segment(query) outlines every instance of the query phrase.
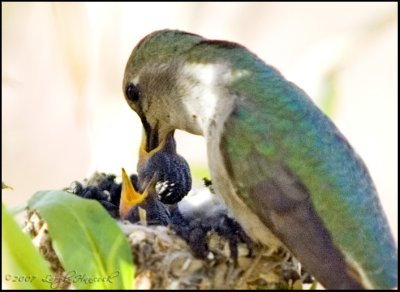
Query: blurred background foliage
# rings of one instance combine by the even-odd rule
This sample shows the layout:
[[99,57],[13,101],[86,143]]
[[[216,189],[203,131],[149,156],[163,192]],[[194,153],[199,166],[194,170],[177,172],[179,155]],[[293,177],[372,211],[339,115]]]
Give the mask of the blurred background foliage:
[[[277,68],[289,79],[302,87],[335,122],[366,163],[376,184],[397,240],[397,154],[397,34],[397,2],[373,3],[200,3],[194,2],[180,3],[2,3],[2,179],[15,188],[2,198],[9,208],[25,202],[39,189],[61,189],[75,180],[81,180],[96,171],[119,174],[121,167],[125,167],[130,174],[136,171],[137,155],[141,134],[140,120],[127,106],[122,93],[122,80],[125,64],[133,48],[142,37],[157,29],[174,28],[200,34],[208,38],[225,39],[243,44],[265,61]],[[178,152],[186,158],[191,166],[196,187],[202,186],[201,178],[208,175],[204,138],[177,131]]]

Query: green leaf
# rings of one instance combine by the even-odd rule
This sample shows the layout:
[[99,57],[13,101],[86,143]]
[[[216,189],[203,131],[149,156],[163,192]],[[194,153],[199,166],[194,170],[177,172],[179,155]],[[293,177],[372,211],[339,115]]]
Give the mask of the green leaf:
[[13,190],[13,188],[12,187],[7,185],[2,181],[2,189],[9,189]]
[[210,174],[208,168],[204,166],[199,165],[195,165],[190,167],[191,174],[194,180],[202,181],[202,178],[205,177],[210,177]]
[[338,80],[339,73],[337,69],[333,69],[327,73],[324,77],[322,84],[322,89],[323,91],[321,95],[321,99],[320,103],[323,110],[330,118],[333,118],[335,114],[335,110],[336,110],[339,97],[338,88]]
[[132,289],[133,272],[132,255],[127,239],[116,223],[97,201],[84,199],[63,191],[39,191],[28,202],[29,207],[37,210],[43,219],[47,222],[54,249],[74,286],[80,289]]
[[24,205],[17,206],[12,208],[8,208],[8,211],[14,216],[15,216],[20,213],[26,210],[27,206],[26,202]]
[[299,279],[295,281],[292,286],[292,290],[301,290],[303,289],[303,285],[302,280]]
[[315,279],[309,289],[310,290],[316,290],[317,288],[318,283]]
[[48,284],[43,282],[42,279],[51,275],[51,273],[47,263],[42,257],[37,249],[33,245],[31,240],[28,235],[23,233],[21,229],[9,212],[6,209],[2,202],[2,277],[3,283],[7,285],[9,289],[47,289],[51,288]]

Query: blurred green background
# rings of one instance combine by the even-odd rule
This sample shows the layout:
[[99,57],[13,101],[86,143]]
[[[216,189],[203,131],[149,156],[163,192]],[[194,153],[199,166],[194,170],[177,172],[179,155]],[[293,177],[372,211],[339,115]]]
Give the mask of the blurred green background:
[[[375,182],[393,231],[397,240],[397,179],[398,173],[397,132],[397,74],[398,70],[397,41],[397,2],[375,3],[135,3],[2,3],[2,180],[15,189],[2,195],[7,208],[22,204],[38,190],[63,188],[75,180],[81,180],[96,171],[119,174],[122,166],[132,174],[136,169],[138,147],[141,139],[141,125],[139,119],[127,106],[122,93],[122,81],[125,64],[135,44],[144,36],[157,29],[174,28],[197,33],[209,38],[230,40],[243,44],[265,61],[277,68],[289,79],[305,90],[324,111],[328,113],[366,163]],[[208,175],[204,138],[177,132],[178,152],[186,158],[191,166],[195,181],[194,187],[201,187],[201,177]]]

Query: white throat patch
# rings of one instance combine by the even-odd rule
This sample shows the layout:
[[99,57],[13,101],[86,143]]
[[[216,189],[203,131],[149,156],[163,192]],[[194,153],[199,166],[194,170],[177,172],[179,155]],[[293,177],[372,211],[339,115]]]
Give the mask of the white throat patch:
[[202,129],[204,135],[206,134],[209,124],[214,118],[217,113],[217,109],[219,102],[223,103],[224,91],[225,87],[230,83],[241,77],[248,75],[250,72],[243,70],[231,70],[229,63],[215,63],[213,64],[186,64],[183,69],[183,74],[189,76],[198,83],[191,88],[188,96],[183,101],[187,110],[196,120],[198,127]]

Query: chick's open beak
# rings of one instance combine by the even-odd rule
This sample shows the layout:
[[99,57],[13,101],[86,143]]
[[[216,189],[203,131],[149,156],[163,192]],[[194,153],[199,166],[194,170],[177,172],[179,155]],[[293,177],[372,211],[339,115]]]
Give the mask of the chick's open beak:
[[143,193],[144,194],[141,194],[135,190],[131,181],[123,167],[122,169],[122,186],[120,204],[119,208],[120,216],[122,219],[126,217],[131,209],[145,200],[148,195],[149,188],[148,188],[150,184],[146,188]]
[[[149,159],[157,153],[161,152],[176,155],[176,145],[173,137],[174,131],[170,132],[160,139],[157,129],[152,129],[145,126],[145,131],[143,133],[142,141],[139,152],[139,163],[138,165],[140,182],[139,183],[139,190],[135,190],[130,179],[122,167],[122,186],[119,210],[121,219],[125,219],[128,215],[130,210],[139,204],[143,203],[149,195],[158,193],[157,192],[155,187],[159,177],[159,170],[157,164],[148,164]],[[151,167],[145,171],[141,173],[145,167]],[[157,143],[154,144],[154,137],[157,137]],[[149,139],[150,134],[153,138]]]

